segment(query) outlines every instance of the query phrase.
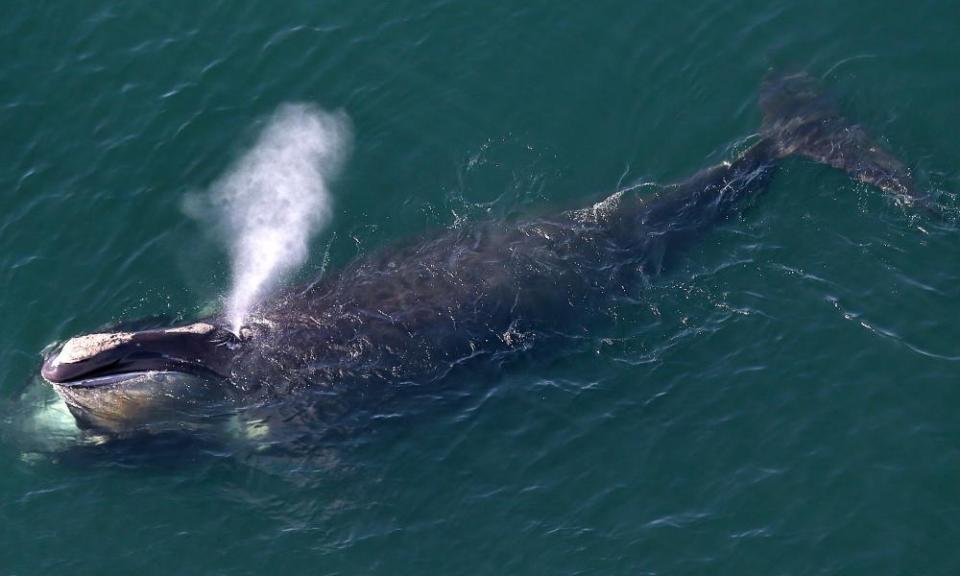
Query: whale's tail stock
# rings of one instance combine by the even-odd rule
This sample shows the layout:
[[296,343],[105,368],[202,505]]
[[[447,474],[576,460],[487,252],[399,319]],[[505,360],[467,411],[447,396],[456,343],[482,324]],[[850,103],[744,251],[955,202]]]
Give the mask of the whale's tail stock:
[[855,180],[878,187],[892,196],[898,203],[930,209],[933,205],[931,197],[915,188],[909,167],[878,144],[862,126],[851,122],[841,115],[834,101],[822,91],[818,81],[804,73],[787,74],[772,72],[765,77],[760,88],[759,103],[763,114],[762,137],[773,143],[774,150],[779,157],[797,154],[845,171]]
[[909,167],[875,141],[863,126],[852,122],[842,115],[832,98],[823,91],[818,81],[806,73],[785,73],[773,71],[766,74],[759,91],[759,105],[764,116],[758,139],[735,159],[702,170],[689,177],[639,201],[634,209],[625,208],[624,236],[631,239],[636,223],[631,217],[637,216],[646,226],[661,226],[665,235],[701,230],[743,209],[743,200],[759,195],[767,189],[781,159],[795,154],[843,170],[855,180],[880,188],[901,205],[921,210],[932,217],[942,215],[932,197],[916,188]]

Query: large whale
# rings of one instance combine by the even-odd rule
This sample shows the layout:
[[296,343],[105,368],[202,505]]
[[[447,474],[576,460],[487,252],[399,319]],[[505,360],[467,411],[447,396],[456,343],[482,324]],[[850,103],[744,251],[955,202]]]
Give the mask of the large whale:
[[311,284],[286,290],[259,307],[238,334],[231,333],[223,316],[214,315],[185,325],[143,330],[115,330],[75,337],[49,351],[40,371],[61,396],[81,426],[114,433],[148,430],[210,418],[221,411],[254,410],[277,405],[289,407],[285,413],[308,414],[320,419],[349,411],[353,403],[383,396],[404,385],[436,382],[463,364],[497,361],[512,351],[551,342],[551,335],[589,326],[591,317],[618,295],[635,294],[649,278],[666,269],[677,254],[713,226],[739,213],[747,200],[766,190],[781,158],[796,154],[846,171],[853,178],[880,188],[905,204],[926,204],[926,197],[916,191],[907,167],[875,142],[864,128],[847,120],[810,76],[768,73],[758,97],[764,122],[752,145],[734,159],[703,170],[675,184],[622,190],[594,205],[549,216],[513,221],[493,221],[442,232],[372,253]]

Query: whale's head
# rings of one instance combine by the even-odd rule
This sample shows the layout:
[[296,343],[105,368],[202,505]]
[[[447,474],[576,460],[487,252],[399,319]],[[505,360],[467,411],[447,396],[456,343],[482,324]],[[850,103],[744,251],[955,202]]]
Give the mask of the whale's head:
[[80,426],[108,432],[124,432],[173,425],[181,426],[214,407],[224,405],[230,398],[230,377],[234,364],[244,345],[242,339],[212,322],[198,322],[181,326],[137,331],[104,332],[77,336],[54,348],[47,355],[41,369],[41,376],[53,385],[59,396],[64,400]]

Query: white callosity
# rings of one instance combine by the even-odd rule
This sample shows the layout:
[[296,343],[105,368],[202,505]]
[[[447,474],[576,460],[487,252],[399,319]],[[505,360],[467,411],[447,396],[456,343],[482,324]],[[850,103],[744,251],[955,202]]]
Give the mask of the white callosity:
[[133,333],[125,332],[103,333],[90,334],[73,338],[66,342],[56,358],[56,364],[74,363],[84,360],[111,349],[129,341],[133,338]]
[[167,329],[163,331],[167,333],[178,333],[207,334],[214,330],[214,326],[203,322],[198,322],[193,324]]
[[[67,364],[79,362],[115,348],[120,345],[131,341],[136,333],[128,332],[116,332],[114,333],[95,333],[72,338],[66,342],[55,359],[55,364]],[[204,322],[198,322],[193,324],[156,331],[159,332],[177,334],[189,333],[198,335],[207,334],[214,330],[214,326]]]

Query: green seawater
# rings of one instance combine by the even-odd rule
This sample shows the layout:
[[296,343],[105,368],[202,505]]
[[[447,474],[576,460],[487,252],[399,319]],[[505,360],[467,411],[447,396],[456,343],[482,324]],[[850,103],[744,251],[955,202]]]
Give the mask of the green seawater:
[[[664,574],[958,574],[960,567],[960,232],[957,226],[960,10],[955,2],[716,2],[468,2],[461,0],[377,2],[4,2],[0,11],[0,574]],[[113,450],[83,440],[37,373],[44,346],[116,321],[158,314],[189,318],[219,306],[230,287],[230,260],[222,238],[184,212],[184,197],[206,191],[248,148],[266,119],[284,103],[299,102],[347,114],[353,126],[352,154],[333,190],[333,218],[312,243],[312,256],[289,282],[304,281],[386,244],[432,230],[586,203],[628,184],[672,181],[732,155],[759,128],[756,88],[770,67],[805,70],[822,79],[844,108],[913,168],[917,181],[946,207],[937,221],[893,205],[882,193],[809,161],[788,159],[769,190],[736,221],[725,222],[579,344],[481,381],[448,384],[451,396],[413,406],[401,403],[356,432],[290,458],[228,448]]]

